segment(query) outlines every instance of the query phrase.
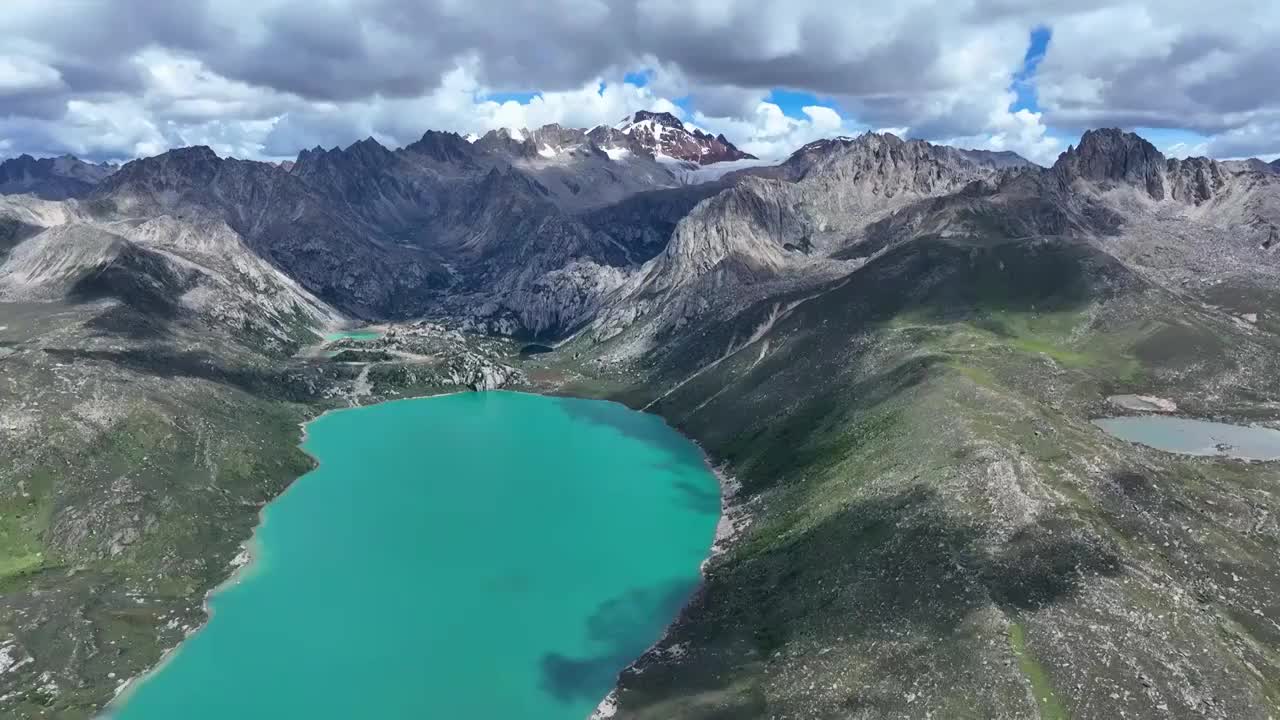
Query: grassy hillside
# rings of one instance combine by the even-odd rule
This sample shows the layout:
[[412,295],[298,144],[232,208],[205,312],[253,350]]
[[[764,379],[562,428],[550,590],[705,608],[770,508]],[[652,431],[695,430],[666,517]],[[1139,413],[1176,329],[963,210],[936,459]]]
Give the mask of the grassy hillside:
[[[1048,238],[994,244],[928,239],[899,246],[820,294],[750,308],[738,327],[708,327],[667,348],[645,387],[615,394],[665,415],[706,446],[744,486],[740,499],[755,521],[711,569],[706,587],[669,638],[623,677],[620,718],[1037,717],[1269,717],[1280,711],[1280,615],[1276,484],[1280,473],[1274,466],[1175,456],[1114,440],[1089,423],[1112,393],[1141,392],[1171,397],[1196,412],[1243,420],[1260,401],[1277,399],[1277,340],[1199,302],[1149,285],[1088,243]],[[741,347],[753,324],[779,312],[789,308],[758,340]]]
[[[422,329],[376,343],[406,355],[372,365],[332,361],[319,352],[308,359],[291,359],[293,347],[273,352],[253,334],[187,322],[168,322],[123,304],[0,304],[0,656],[0,718],[91,718],[126,680],[154,666],[163,653],[204,622],[203,598],[234,571],[234,560],[257,523],[259,510],[313,465],[300,449],[301,423],[329,408],[408,394],[433,394],[467,382],[507,343],[448,336],[443,340]],[[137,330],[147,318],[163,325],[164,333],[119,333],[115,322]]]

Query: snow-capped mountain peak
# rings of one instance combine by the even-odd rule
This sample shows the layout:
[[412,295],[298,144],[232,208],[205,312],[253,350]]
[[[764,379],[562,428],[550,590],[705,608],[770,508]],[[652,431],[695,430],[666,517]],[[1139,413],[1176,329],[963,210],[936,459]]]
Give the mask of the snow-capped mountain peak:
[[622,120],[612,129],[629,137],[632,141],[659,158],[663,156],[700,165],[706,165],[718,162],[755,158],[737,148],[722,135],[714,136],[697,128],[687,125],[671,113],[661,112],[638,111]]

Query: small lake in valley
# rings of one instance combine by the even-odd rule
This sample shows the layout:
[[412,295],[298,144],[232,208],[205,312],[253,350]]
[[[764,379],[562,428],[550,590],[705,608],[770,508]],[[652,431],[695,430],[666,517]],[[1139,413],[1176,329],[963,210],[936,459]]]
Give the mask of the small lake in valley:
[[1100,419],[1093,422],[1110,434],[1123,439],[1165,451],[1200,456],[1222,456],[1248,460],[1280,460],[1280,431],[1263,427],[1243,426],[1186,418],[1162,416],[1134,416]]

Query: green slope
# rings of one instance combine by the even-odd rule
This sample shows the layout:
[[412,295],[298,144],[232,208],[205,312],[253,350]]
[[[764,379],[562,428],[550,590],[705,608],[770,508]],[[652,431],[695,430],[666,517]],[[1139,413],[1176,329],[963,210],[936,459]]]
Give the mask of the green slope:
[[651,367],[649,385],[618,395],[662,413],[704,444],[744,485],[742,501],[754,521],[729,553],[712,567],[706,587],[667,642],[687,648],[678,663],[655,652],[622,678],[622,717],[660,718],[781,717],[1114,717],[1195,717],[1214,712],[1261,718],[1275,712],[1280,666],[1266,649],[1280,640],[1271,618],[1280,581],[1275,529],[1258,532],[1250,519],[1275,517],[1277,469],[1220,460],[1186,459],[1124,444],[1102,434],[1089,423],[1112,392],[1151,392],[1176,397],[1189,408],[1248,407],[1252,399],[1277,396],[1276,338],[1240,332],[1228,318],[1145,282],[1087,242],[1047,238],[993,244],[927,239],[901,245],[782,316],[763,337],[686,381],[774,308],[773,302],[743,312],[739,325],[690,331]]

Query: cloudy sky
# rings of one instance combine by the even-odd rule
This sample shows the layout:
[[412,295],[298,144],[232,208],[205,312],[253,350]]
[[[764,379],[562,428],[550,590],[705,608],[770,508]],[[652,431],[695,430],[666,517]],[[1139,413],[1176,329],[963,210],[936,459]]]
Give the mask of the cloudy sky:
[[427,128],[474,132],[555,122],[582,127],[615,122],[636,109],[668,110],[763,157],[780,157],[814,138],[879,129],[969,147],[1013,150],[1046,164],[1090,126],[1135,128],[1171,155],[1274,156],[1280,153],[1280,4],[1272,0],[1133,0],[897,0],[890,2],[807,0],[75,0],[0,0],[0,155],[73,153],[89,159],[129,159],[184,145],[207,144],[223,155],[253,158],[292,158],[301,147],[343,145],[370,135],[392,146],[413,141]]

